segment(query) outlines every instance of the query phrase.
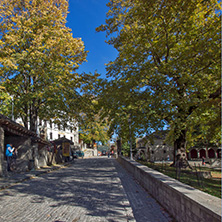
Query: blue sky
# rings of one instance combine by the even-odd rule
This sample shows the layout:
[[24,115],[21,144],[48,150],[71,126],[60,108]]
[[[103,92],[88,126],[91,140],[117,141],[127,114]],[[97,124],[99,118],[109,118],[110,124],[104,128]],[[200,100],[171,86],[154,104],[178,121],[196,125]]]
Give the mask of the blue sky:
[[72,28],[73,37],[81,37],[85,45],[86,50],[89,51],[87,58],[87,62],[83,63],[79,68],[79,72],[94,73],[96,70],[104,79],[106,76],[105,64],[115,59],[117,55],[117,51],[111,46],[105,43],[106,37],[106,32],[96,32],[95,29],[102,24],[105,24],[106,14],[109,8],[105,5],[109,0],[69,0],[69,13],[67,19],[67,27]]

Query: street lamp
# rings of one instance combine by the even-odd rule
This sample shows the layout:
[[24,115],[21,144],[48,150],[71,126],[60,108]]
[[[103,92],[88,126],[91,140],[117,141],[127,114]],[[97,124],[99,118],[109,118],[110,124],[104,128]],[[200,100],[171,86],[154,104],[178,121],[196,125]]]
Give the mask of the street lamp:
[[129,129],[130,143],[130,160],[133,160],[132,151],[132,139],[131,126],[131,113],[130,116],[128,120],[129,125]]

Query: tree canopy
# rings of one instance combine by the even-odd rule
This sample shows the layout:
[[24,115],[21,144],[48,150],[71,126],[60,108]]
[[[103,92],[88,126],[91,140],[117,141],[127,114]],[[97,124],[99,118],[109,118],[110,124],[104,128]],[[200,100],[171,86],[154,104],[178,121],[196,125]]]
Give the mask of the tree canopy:
[[1,87],[5,87],[7,94],[14,96],[15,110],[15,115],[22,118],[25,126],[35,131],[37,116],[44,118],[53,117],[58,115],[57,111],[65,111],[66,114],[75,116],[75,111],[71,112],[74,107],[77,109],[79,100],[79,88],[86,83],[87,79],[86,75],[81,75],[76,72],[78,68],[86,59],[87,52],[85,50],[84,44],[81,38],[74,38],[70,28],[66,27],[66,19],[68,11],[68,0],[51,0],[47,1],[43,0],[1,0],[0,5],[0,73]]
[[[109,101],[105,104],[116,128],[118,128],[118,111],[121,107],[127,109],[126,113],[137,112],[134,121],[138,128],[146,133],[148,128],[156,129],[165,124],[171,127],[168,137],[173,142],[176,152],[185,157],[185,152],[188,140],[192,145],[191,135],[197,127],[201,128],[200,135],[208,134],[208,138],[218,138],[220,130],[220,117],[221,77],[220,72],[221,68],[220,57],[221,43],[220,39],[221,27],[220,6],[217,1],[211,0],[207,1],[197,0],[167,1],[153,0],[149,1],[143,0],[115,0],[108,3],[109,10],[107,14],[106,24],[99,26],[96,31],[106,31],[108,38],[108,44],[113,45],[119,52],[118,57],[107,65],[107,76],[111,79],[106,85],[104,92],[104,99],[109,93]],[[115,107],[116,116],[111,114],[108,106]]]
[[91,119],[88,118],[85,114],[82,120],[84,121],[82,122],[80,122],[80,131],[79,129],[80,135],[80,139],[82,139],[85,143],[90,144],[96,143],[100,142],[103,145],[107,144],[110,138],[108,134],[109,126],[108,121],[105,119],[102,120],[98,114]]

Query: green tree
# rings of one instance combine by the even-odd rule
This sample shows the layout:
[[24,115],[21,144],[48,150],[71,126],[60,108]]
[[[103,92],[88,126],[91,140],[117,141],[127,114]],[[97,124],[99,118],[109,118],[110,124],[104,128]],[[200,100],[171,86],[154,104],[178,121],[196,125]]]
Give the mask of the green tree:
[[22,118],[25,127],[36,132],[36,126],[37,116],[44,118],[49,116],[52,117],[58,115],[57,110],[64,111],[63,114],[70,110],[74,103],[78,100],[79,96],[76,89],[80,86],[83,79],[76,71],[80,64],[85,61],[87,52],[85,51],[83,41],[79,38],[74,38],[70,30],[66,25],[66,19],[68,11],[68,0],[47,1],[43,0],[9,0],[1,0],[0,5],[0,71],[1,87],[5,87],[7,92],[14,97],[15,109],[15,115]]
[[[124,105],[129,110],[136,104],[140,104],[137,109],[141,116],[136,121],[140,123],[146,130],[148,126],[154,129],[160,126],[164,123],[170,126],[170,131],[168,137],[174,144],[175,154],[179,154],[181,160],[186,158],[187,135],[191,133],[193,126],[197,123],[197,119],[205,121],[205,126],[215,123],[216,132],[211,131],[213,135],[217,134],[220,127],[220,121],[216,122],[220,117],[220,93],[221,89],[220,80],[220,72],[221,68],[220,59],[220,50],[221,46],[220,37],[221,28],[220,7],[217,1],[211,0],[207,1],[197,0],[168,1],[152,0],[151,1],[139,0],[134,1],[128,0],[115,0],[108,3],[109,10],[107,14],[108,18],[105,25],[101,25],[97,30],[106,32],[109,37],[108,44],[112,45],[118,50],[119,54],[115,61],[109,63],[107,69],[107,77],[112,77],[111,84],[118,82],[121,87],[121,95],[128,94],[132,100],[128,100],[132,107]],[[138,93],[137,101],[132,99],[135,93]],[[209,119],[203,118],[208,113]]]
[[99,115],[98,114],[94,114],[93,118],[92,116],[90,117],[85,114],[82,114],[82,121],[80,121],[80,139],[82,139],[85,143],[90,144],[101,142],[103,145],[107,144],[107,143],[110,138],[108,134],[109,126],[107,119],[101,119]]
[[4,87],[0,85],[0,112],[3,114],[7,114],[11,111],[9,111],[10,109],[11,99],[5,88],[6,87]]

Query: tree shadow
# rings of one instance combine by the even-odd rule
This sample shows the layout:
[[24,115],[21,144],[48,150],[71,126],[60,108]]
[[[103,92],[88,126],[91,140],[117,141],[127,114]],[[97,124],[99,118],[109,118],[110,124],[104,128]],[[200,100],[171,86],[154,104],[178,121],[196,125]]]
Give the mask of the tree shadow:
[[[80,214],[85,212],[88,216],[99,217],[105,217],[109,222],[114,218],[126,218],[125,208],[129,207],[129,202],[127,200],[116,171],[111,161],[107,161],[107,159],[102,159],[98,161],[95,159],[81,159],[68,168],[62,169],[46,174],[42,174],[37,178],[23,182],[13,186],[8,190],[12,191],[11,200],[13,202],[13,194],[26,195],[26,197],[31,197],[30,203],[35,206],[48,203],[47,208],[52,211],[62,206],[66,206],[73,210],[79,208]],[[3,199],[1,201],[7,201],[2,195]]]

